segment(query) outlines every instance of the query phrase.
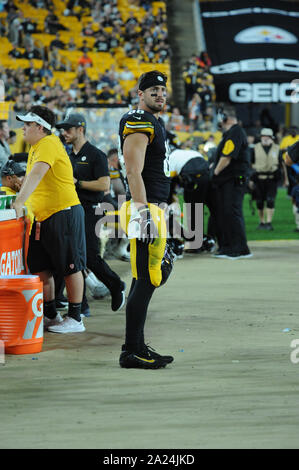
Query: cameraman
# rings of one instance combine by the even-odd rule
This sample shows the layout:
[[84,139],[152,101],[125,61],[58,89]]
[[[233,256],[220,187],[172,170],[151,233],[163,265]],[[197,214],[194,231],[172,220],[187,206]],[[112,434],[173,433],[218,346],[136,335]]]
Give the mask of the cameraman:
[[[273,129],[264,128],[261,132],[261,141],[254,146],[253,155],[252,167],[255,171],[251,178],[255,186],[256,196],[256,202],[260,223],[257,229],[273,230],[272,221],[274,213],[275,200],[276,198],[278,185],[281,179],[281,169],[283,169],[284,179],[284,185],[287,186],[288,182],[286,167],[282,158],[282,154],[278,146],[274,141]],[[266,213],[265,215],[264,206],[266,202]]]

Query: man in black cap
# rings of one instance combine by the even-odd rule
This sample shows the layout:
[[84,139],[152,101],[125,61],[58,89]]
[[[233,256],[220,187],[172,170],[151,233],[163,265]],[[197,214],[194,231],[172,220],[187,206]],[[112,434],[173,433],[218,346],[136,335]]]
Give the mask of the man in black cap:
[[[73,167],[75,184],[80,201],[84,209],[85,215],[86,246],[87,254],[87,266],[96,276],[109,290],[111,294],[111,307],[113,311],[117,311],[125,304],[125,284],[115,272],[111,270],[107,263],[101,257],[99,251],[99,241],[94,229],[100,218],[96,213],[95,208],[104,200],[104,192],[110,190],[110,181],[107,158],[103,152],[88,142],[86,138],[86,121],[83,115],[78,113],[72,113],[61,122],[56,124],[56,128],[64,130],[62,131],[66,144],[72,145],[73,150],[70,155],[70,159]],[[82,312],[89,316],[89,311],[86,296],[84,295],[82,306]]]
[[14,160],[10,160],[2,167],[1,174],[1,181],[2,185],[0,189],[2,191],[9,195],[15,195],[20,189],[25,175],[25,171],[22,166],[18,163],[13,161]]
[[162,266],[166,245],[167,232],[164,212],[157,204],[167,203],[170,187],[169,154],[166,142],[166,132],[163,121],[159,116],[159,112],[164,109],[167,94],[166,87],[167,77],[159,71],[152,71],[144,74],[139,78],[138,86],[139,108],[128,112],[121,119],[119,129],[121,148],[120,162],[127,179],[127,196],[130,200],[123,204],[120,212],[121,224],[130,239],[131,255],[132,283],[127,302],[126,315],[126,336],[119,361],[122,368],[134,368],[155,369],[162,368],[173,361],[173,356],[163,356],[155,352],[145,344],[144,329],[148,306],[155,289],[164,283]]

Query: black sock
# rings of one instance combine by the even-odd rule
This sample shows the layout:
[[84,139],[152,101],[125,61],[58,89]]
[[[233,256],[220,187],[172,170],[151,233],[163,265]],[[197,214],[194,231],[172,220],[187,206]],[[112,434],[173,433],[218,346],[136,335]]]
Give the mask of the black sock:
[[57,313],[56,308],[56,304],[55,299],[51,301],[45,301],[44,304],[44,314],[47,318],[52,319],[53,319],[56,317]]
[[149,281],[143,280],[134,280],[127,302],[126,311],[126,349],[133,352],[137,352],[141,350],[144,343],[144,326],[146,319],[148,306],[155,288]]
[[69,303],[68,312],[68,316],[72,317],[74,319],[79,322],[81,321],[81,303]]

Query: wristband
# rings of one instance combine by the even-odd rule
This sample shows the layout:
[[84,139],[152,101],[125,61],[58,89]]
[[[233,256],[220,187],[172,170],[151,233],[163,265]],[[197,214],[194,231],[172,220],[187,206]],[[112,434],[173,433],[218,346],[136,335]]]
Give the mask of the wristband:
[[79,180],[78,179],[75,185],[76,189],[80,189],[82,186],[82,182]]

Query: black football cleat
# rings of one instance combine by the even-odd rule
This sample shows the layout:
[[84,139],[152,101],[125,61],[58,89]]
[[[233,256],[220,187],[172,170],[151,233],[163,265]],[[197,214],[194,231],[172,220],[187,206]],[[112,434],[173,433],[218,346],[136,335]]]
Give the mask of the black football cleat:
[[[119,361],[120,367],[125,368],[130,368],[153,369],[165,368],[167,364],[173,361],[166,360],[161,356],[157,353],[154,352],[155,358],[146,346],[142,352],[136,352],[127,351],[123,345]],[[169,358],[172,356],[166,356]]]

